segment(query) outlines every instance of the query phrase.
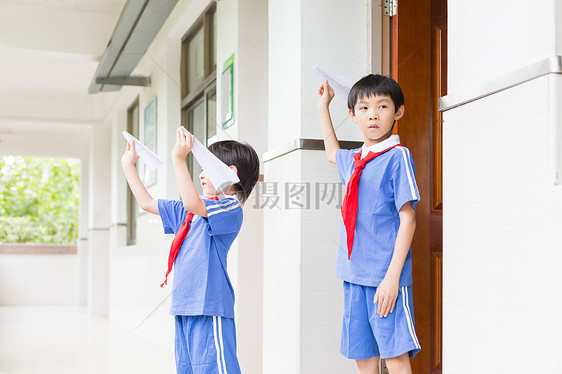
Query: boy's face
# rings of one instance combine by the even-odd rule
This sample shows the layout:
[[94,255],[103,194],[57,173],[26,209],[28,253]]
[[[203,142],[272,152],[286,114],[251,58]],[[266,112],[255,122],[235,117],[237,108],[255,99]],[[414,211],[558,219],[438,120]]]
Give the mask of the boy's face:
[[204,195],[216,196],[218,194],[217,193],[216,189],[211,182],[207,177],[203,171],[202,171],[199,176],[202,189]]
[[[210,180],[203,171],[202,171],[199,176],[200,181],[202,188],[203,193],[204,195],[215,196],[217,195],[217,191],[215,186],[214,186]],[[223,188],[222,193],[230,194],[229,191],[230,189],[227,185],[227,188]],[[236,166],[232,165],[228,166],[238,175]]]
[[391,135],[394,122],[402,117],[404,112],[404,108],[403,104],[396,112],[393,101],[390,97],[381,95],[372,95],[374,96],[364,97],[357,101],[354,110],[349,112],[350,117],[358,126],[363,135],[365,144],[368,147],[386,140]]

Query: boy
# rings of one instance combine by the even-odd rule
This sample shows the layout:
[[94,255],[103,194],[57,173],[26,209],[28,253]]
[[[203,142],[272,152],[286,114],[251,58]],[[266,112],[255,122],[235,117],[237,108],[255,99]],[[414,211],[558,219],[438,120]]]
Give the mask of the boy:
[[372,74],[362,78],[352,87],[348,97],[349,118],[359,127],[365,143],[361,149],[341,150],[336,137],[329,112],[329,104],[335,94],[326,81],[320,86],[318,108],[328,160],[336,164],[342,183],[347,184],[342,213],[344,225],[340,231],[340,250],[338,255],[336,276],[344,281],[344,313],[340,351],[343,355],[356,361],[359,373],[368,374],[378,373],[379,358],[385,358],[390,374],[411,373],[409,358],[413,357],[421,348],[415,333],[413,317],[411,259],[410,247],[415,229],[415,206],[419,197],[414,175],[414,165],[409,150],[399,144],[398,135],[392,135],[393,124],[404,115],[404,96],[398,84],[390,78]]
[[138,159],[134,149],[134,143],[128,143],[122,159],[122,166],[129,185],[139,205],[143,210],[160,216],[166,233],[176,233],[172,244],[166,277],[174,265],[175,271],[170,314],[175,315],[175,350],[177,373],[188,374],[224,374],[241,373],[236,354],[236,343],[234,319],[234,292],[227,273],[227,254],[240,229],[243,217],[241,204],[248,198],[259,177],[259,159],[253,148],[235,141],[223,141],[212,144],[208,149],[237,173],[240,182],[225,188],[220,193],[225,195],[219,201],[216,189],[203,171],[199,176],[204,195],[200,197],[191,178],[184,158],[193,149],[194,137],[178,129],[176,143],[172,151],[172,161],[182,201],[154,200],[140,180],[134,164]]

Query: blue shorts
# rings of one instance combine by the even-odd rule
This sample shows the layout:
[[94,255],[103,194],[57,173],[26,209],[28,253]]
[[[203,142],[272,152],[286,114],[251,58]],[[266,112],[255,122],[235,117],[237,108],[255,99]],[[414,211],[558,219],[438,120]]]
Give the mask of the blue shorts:
[[362,286],[344,281],[344,311],[340,351],[347,358],[358,360],[362,360],[378,356],[385,358],[397,357],[408,352],[411,359],[421,348],[414,327],[413,304],[411,286],[399,288],[399,293],[393,312],[382,318],[377,314],[378,303],[373,303],[377,287]]
[[175,345],[176,367],[178,374],[240,374],[240,369],[236,353],[236,339],[234,319],[214,316],[175,316]]

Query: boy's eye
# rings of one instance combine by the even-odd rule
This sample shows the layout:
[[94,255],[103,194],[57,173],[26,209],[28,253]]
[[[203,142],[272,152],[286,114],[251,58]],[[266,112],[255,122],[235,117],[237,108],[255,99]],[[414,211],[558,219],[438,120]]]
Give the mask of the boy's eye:
[[363,106],[358,109],[360,110],[365,110],[368,108],[365,106]]
[[384,105],[384,104],[378,107],[381,109],[386,109],[387,107],[387,105]]

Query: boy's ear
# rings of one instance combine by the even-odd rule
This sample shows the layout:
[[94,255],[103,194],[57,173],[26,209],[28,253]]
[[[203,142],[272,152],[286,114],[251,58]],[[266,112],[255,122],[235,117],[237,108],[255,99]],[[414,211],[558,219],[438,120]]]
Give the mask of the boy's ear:
[[395,120],[399,120],[404,114],[405,107],[403,106],[405,105],[401,105],[398,109],[395,114]]
[[356,121],[356,117],[351,109],[350,111],[349,109],[349,116],[351,120],[355,123],[357,123]]
[[237,167],[233,165],[229,165],[229,166],[238,176]]

